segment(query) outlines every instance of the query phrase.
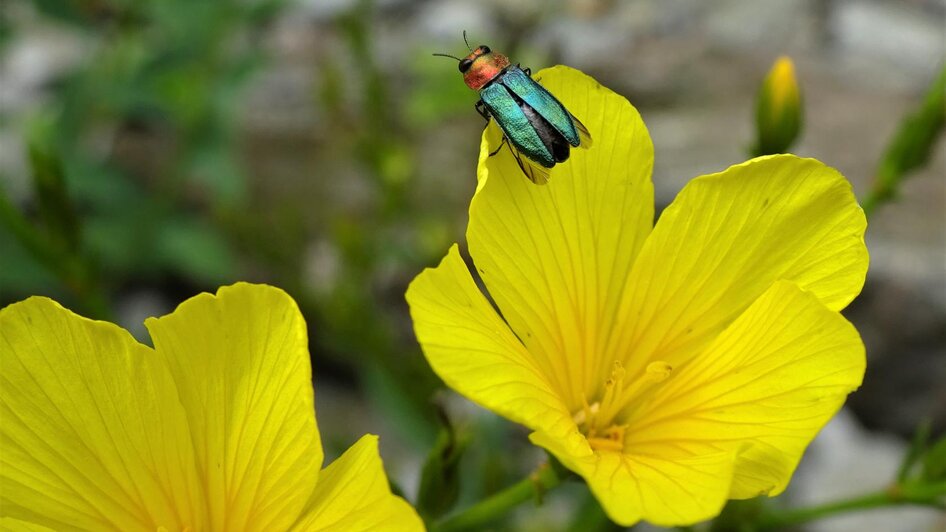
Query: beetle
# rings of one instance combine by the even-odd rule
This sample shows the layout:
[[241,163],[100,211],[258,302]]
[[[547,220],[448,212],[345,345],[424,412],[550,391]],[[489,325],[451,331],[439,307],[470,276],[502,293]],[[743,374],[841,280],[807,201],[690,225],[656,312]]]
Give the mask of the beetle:
[[[492,117],[503,131],[503,142],[490,156],[494,155],[507,143],[523,172],[535,184],[547,184],[552,167],[567,160],[573,147],[587,148],[591,146],[591,136],[586,127],[574,116],[546,89],[531,77],[531,70],[512,65],[507,57],[483,45],[473,49],[466,43],[471,53],[462,59],[448,54],[433,54],[459,60],[458,67],[467,86],[480,94],[474,108],[488,121]],[[463,35],[466,44],[465,31]]]

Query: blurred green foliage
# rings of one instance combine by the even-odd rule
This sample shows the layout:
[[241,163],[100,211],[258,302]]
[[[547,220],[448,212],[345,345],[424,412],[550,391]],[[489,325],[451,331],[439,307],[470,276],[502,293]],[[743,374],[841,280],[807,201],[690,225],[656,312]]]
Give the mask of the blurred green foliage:
[[[263,25],[278,11],[280,1],[233,2],[145,1],[36,1],[32,7],[56,24],[65,25],[88,41],[90,47],[83,61],[54,82],[51,101],[27,119],[23,128],[31,131],[30,156],[35,187],[34,204],[23,215],[32,221],[36,210],[46,226],[42,236],[34,236],[54,248],[62,248],[62,239],[68,240],[67,252],[78,253],[106,299],[129,284],[154,282],[171,275],[190,280],[202,287],[234,279],[235,263],[232,245],[217,222],[228,210],[239,209],[246,197],[246,178],[238,161],[234,124],[241,88],[263,60],[255,42]],[[33,293],[51,293],[97,316],[107,313],[60,272],[55,258],[12,252],[0,281],[0,291],[8,301]],[[60,281],[51,284],[49,276],[27,273],[48,270]],[[12,247],[9,235],[4,235],[4,247]]]

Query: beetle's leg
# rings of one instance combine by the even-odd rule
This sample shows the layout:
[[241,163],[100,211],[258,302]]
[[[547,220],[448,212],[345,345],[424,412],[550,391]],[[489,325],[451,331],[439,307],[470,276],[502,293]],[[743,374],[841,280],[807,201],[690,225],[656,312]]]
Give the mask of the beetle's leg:
[[490,117],[489,113],[486,108],[485,104],[482,100],[478,100],[474,106],[477,112],[488,122],[489,122]]
[[497,154],[506,143],[508,138],[504,135],[503,134],[502,140],[499,146],[492,152],[488,154],[488,157],[491,157]]
[[523,71],[526,75],[531,77],[532,72],[531,69],[532,68],[527,67],[522,69]]
[[[475,105],[475,108],[477,111],[488,123],[490,119],[490,116],[485,104],[482,100],[478,100]],[[507,141],[507,137],[503,134],[502,140],[498,148],[487,156],[490,157],[496,155]]]

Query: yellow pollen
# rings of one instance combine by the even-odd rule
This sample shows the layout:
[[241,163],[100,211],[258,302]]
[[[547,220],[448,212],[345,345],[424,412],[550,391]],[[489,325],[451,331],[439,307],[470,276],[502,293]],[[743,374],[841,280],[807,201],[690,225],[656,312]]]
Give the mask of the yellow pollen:
[[673,368],[668,362],[656,361],[648,365],[642,375],[626,388],[624,384],[626,371],[620,362],[615,362],[611,374],[605,382],[599,400],[589,404],[584,396],[582,400],[582,407],[573,415],[573,419],[594,450],[620,452],[624,450],[624,442],[627,425],[618,423],[615,419],[628,404],[628,401],[639,396],[642,391],[665,380],[671,375]]

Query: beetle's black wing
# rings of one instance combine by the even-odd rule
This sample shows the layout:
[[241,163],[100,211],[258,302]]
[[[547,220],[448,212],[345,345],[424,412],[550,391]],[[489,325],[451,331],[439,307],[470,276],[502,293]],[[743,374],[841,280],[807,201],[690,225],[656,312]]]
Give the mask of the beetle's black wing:
[[592,144],[592,138],[590,133],[584,124],[581,122],[573,115],[569,111],[569,116],[570,116],[577,131],[580,139],[580,148],[590,148]]
[[530,159],[524,155],[517,149],[513,143],[507,142],[511,152],[516,160],[520,168],[527,178],[535,184],[543,185],[548,183],[550,175],[551,169],[543,166]]

